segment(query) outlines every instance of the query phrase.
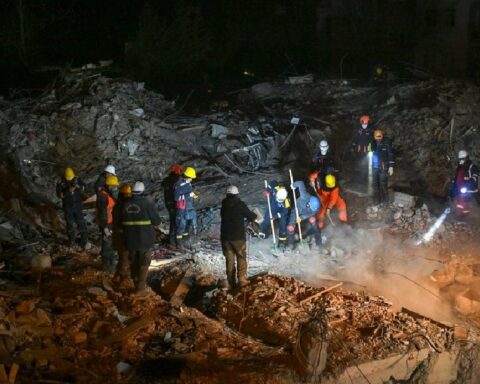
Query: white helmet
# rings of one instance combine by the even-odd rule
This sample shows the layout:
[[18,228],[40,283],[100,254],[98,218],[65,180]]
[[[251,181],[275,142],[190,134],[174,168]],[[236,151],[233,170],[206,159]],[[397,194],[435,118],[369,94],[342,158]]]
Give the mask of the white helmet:
[[328,142],[325,140],[321,140],[319,144],[319,148],[320,148],[321,155],[326,155],[328,151],[329,147]]
[[460,150],[458,153],[458,158],[459,160],[466,159],[468,156],[468,152],[465,150]]
[[134,185],[133,189],[132,190],[133,193],[140,194],[144,192],[145,190],[145,186],[143,182],[137,181]]
[[226,193],[229,194],[235,195],[239,194],[238,188],[235,185],[231,185],[227,187]]
[[278,202],[282,202],[286,200],[288,194],[286,189],[282,187],[276,193],[276,199]]
[[104,172],[106,172],[113,175],[116,175],[116,171],[114,166],[112,165],[107,165],[104,170]]

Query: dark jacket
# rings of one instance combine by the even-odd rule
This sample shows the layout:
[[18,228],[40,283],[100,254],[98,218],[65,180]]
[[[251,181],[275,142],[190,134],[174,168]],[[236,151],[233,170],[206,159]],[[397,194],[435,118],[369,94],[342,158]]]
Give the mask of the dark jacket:
[[469,159],[467,159],[464,164],[458,164],[456,168],[455,174],[452,180],[453,188],[453,196],[460,194],[461,188],[465,187],[469,191],[474,191],[478,190],[478,175],[479,171],[477,166]]
[[98,196],[99,191],[105,188],[106,188],[106,173],[104,172],[102,172],[99,176],[95,182],[94,186],[95,192]]
[[168,210],[176,208],[175,192],[175,185],[179,180],[181,176],[175,173],[171,173],[165,178],[164,178],[161,184],[164,192],[164,199],[165,205]]
[[373,145],[374,141],[373,134],[373,129],[370,124],[365,128],[359,127],[353,144],[355,153],[367,154],[369,149],[369,145]]
[[193,191],[193,187],[191,182],[187,182],[185,178],[181,177],[174,186],[174,198],[176,203],[176,207],[180,209],[193,209],[193,199],[190,195]]
[[391,142],[388,138],[384,138],[378,143],[375,141],[372,147],[373,153],[372,165],[374,169],[378,169],[385,172],[391,167],[393,168],[395,165],[394,153],[392,147]]
[[227,194],[227,197],[222,201],[221,214],[221,241],[228,241],[245,240],[245,218],[249,221],[254,221],[256,218],[256,214],[249,210],[245,203],[237,195]]
[[78,177],[74,177],[71,181],[67,181],[66,179],[62,179],[62,181],[58,182],[56,186],[56,193],[58,197],[62,199],[62,205],[64,210],[82,209],[82,193],[85,189],[85,185],[83,181]]
[[331,173],[335,170],[335,165],[334,152],[329,149],[325,155],[321,155],[321,151],[318,151],[312,159],[311,171],[319,171],[323,175]]
[[122,211],[126,201],[128,201],[129,197],[125,197],[121,194],[120,194],[113,209],[113,215],[112,236],[112,240],[113,248],[118,251],[122,251],[125,247],[125,243],[122,224],[121,219]]
[[155,240],[155,234],[153,226],[156,226],[160,224],[160,219],[153,201],[144,195],[135,195],[125,201],[121,214],[121,218],[124,234],[126,247],[130,251],[145,251],[152,248]]

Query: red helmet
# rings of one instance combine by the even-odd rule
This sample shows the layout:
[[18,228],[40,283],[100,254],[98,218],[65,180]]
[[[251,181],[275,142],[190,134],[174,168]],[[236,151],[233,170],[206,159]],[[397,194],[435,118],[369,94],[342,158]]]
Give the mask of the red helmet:
[[177,164],[173,164],[170,168],[170,173],[177,174],[177,175],[181,175],[183,173],[183,169],[181,165]]
[[362,124],[366,124],[368,125],[370,121],[370,117],[368,115],[364,115],[360,117],[360,123]]

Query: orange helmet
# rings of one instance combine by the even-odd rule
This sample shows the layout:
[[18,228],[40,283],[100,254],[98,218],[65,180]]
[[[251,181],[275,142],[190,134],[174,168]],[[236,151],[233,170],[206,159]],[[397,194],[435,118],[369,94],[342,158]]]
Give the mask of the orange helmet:
[[370,121],[370,117],[368,115],[364,115],[360,117],[360,123],[362,124],[366,124],[368,125]]
[[181,175],[183,172],[182,166],[178,164],[173,164],[170,168],[169,172],[177,175]]
[[132,195],[132,190],[131,185],[127,184],[123,184],[120,186],[119,193],[127,197]]
[[383,139],[383,137],[384,135],[382,130],[380,129],[375,129],[373,134],[374,138],[374,139],[379,140]]

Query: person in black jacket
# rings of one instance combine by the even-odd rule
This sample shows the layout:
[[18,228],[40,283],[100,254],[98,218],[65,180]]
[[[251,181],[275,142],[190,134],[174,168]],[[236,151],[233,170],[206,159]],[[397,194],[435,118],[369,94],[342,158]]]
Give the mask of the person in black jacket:
[[129,252],[126,247],[125,242],[122,223],[121,222],[121,213],[125,203],[132,195],[132,187],[128,184],[122,184],[119,189],[119,193],[118,198],[113,208],[112,241],[113,248],[118,254],[118,262],[116,268],[115,274],[112,281],[120,286],[127,282],[130,274],[129,256]]
[[247,276],[247,261],[246,246],[245,221],[256,221],[256,214],[249,210],[245,203],[238,197],[238,188],[232,185],[227,188],[226,198],[222,201],[221,212],[221,238],[222,250],[226,260],[226,273],[230,289],[234,289],[237,285],[235,273],[235,259],[237,263],[237,270],[238,286],[241,287],[248,283]]
[[112,165],[107,165],[104,170],[99,176],[95,182],[94,185],[95,192],[97,195],[97,199],[99,194],[101,190],[106,188],[106,180],[107,176],[111,175],[116,176],[116,171],[114,166]]
[[383,131],[377,128],[374,132],[374,136],[375,142],[372,147],[373,153],[372,166],[373,176],[373,180],[374,202],[377,204],[389,204],[388,181],[389,176],[393,176],[395,163],[393,149],[390,140],[384,137]]
[[178,246],[176,239],[176,203],[174,193],[175,185],[179,180],[183,172],[182,168],[179,164],[175,164],[170,167],[169,174],[162,182],[161,184],[164,191],[164,202],[169,214],[169,244],[172,246]]
[[87,244],[87,230],[84,219],[82,208],[82,193],[85,189],[85,183],[78,177],[76,177],[72,168],[65,168],[64,177],[56,186],[56,193],[58,197],[62,199],[62,206],[64,211],[68,236],[69,240],[69,245],[72,246],[75,244],[75,233],[74,222],[77,226],[81,237],[81,243],[82,248],[85,248]]
[[358,185],[365,187],[368,185],[368,170],[369,164],[367,156],[374,142],[373,134],[373,130],[370,117],[367,115],[360,116],[360,125],[357,130],[355,138],[352,144],[352,148],[355,155],[355,169],[354,178]]
[[145,187],[143,183],[137,181],[132,190],[132,197],[125,202],[121,214],[121,221],[123,228],[123,232],[126,246],[129,252],[130,268],[135,287],[135,293],[139,295],[144,295],[148,293],[147,286],[147,281],[148,269],[151,261],[152,251],[155,239],[155,232],[153,227],[160,225],[160,219],[153,201],[144,195]]

